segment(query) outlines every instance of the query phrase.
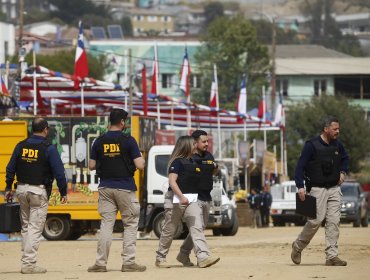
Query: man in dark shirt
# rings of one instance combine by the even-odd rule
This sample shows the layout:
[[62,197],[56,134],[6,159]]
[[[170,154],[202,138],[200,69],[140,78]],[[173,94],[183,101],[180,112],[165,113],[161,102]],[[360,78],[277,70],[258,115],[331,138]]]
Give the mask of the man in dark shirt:
[[326,220],[325,225],[326,249],[326,266],[346,266],[348,262],[341,260],[338,256],[338,245],[341,202],[342,198],[340,186],[343,182],[348,171],[348,166],[349,158],[341,142],[337,139],[339,135],[339,122],[337,118],[329,116],[323,120],[322,126],[322,130],[320,135],[306,142],[296,167],[295,180],[298,191],[299,199],[305,201],[305,196],[304,179],[308,193],[316,198],[317,206],[317,215],[316,219],[309,219],[297,239],[293,242],[292,247],[291,260],[296,264],[300,264],[301,260],[301,252],[309,243],[320,227],[324,219]]
[[261,193],[261,197],[260,210],[262,227],[269,227],[270,213],[270,211],[272,203],[272,196],[270,192],[269,193],[269,189],[268,185],[265,185],[263,188],[263,192]]
[[141,272],[146,270],[146,266],[135,264],[136,248],[136,237],[138,225],[140,208],[136,193],[137,188],[133,176],[136,168],[142,170],[145,168],[145,161],[141,154],[136,140],[131,136],[123,136],[122,131],[125,127],[125,122],[128,115],[126,111],[122,109],[113,109],[110,114],[110,127],[108,132],[100,137],[93,143],[89,165],[90,170],[96,170],[100,180],[98,188],[99,194],[99,200],[98,211],[102,218],[100,228],[100,233],[97,248],[97,252],[95,264],[88,268],[88,272],[105,272],[112,240],[112,233],[118,210],[121,215],[124,227],[123,248],[122,256],[123,262],[121,269],[124,272]]
[[261,227],[261,219],[260,212],[261,200],[261,196],[258,192],[256,188],[252,188],[251,191],[252,192],[248,195],[247,200],[249,202],[251,218],[251,228],[257,228]]
[[51,182],[55,177],[61,196],[61,203],[67,203],[67,184],[64,167],[59,154],[55,146],[48,143],[46,139],[49,127],[47,121],[42,118],[35,118],[32,123],[32,127],[33,135],[27,139],[17,144],[14,150],[6,169],[6,188],[5,196],[7,200],[11,199],[13,194],[12,187],[15,175],[17,175],[17,183],[16,196],[20,204],[20,215],[22,228],[21,232],[22,238],[22,261],[21,273],[25,274],[44,273],[48,270],[44,268],[36,266],[37,253],[46,219],[48,206],[48,192],[50,194]]

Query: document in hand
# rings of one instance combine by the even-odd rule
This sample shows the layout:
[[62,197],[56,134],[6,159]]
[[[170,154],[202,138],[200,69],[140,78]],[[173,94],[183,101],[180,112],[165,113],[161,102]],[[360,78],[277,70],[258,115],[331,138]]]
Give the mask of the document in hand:
[[303,201],[300,200],[298,193],[296,193],[296,213],[306,216],[313,219],[316,219],[316,198],[310,195],[305,194],[305,200]]
[[[188,193],[183,195],[188,199],[189,203],[196,202],[198,197],[198,194],[196,193]],[[179,198],[177,195],[174,195],[173,199],[173,203],[180,203]]]

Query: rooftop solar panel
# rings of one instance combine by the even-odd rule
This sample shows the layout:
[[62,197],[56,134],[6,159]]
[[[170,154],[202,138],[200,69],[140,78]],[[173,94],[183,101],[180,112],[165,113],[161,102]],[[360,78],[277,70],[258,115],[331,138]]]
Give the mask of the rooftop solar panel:
[[105,31],[103,27],[92,26],[91,29],[92,35],[94,39],[106,39],[107,37]]
[[108,33],[110,38],[113,39],[123,39],[123,33],[120,25],[108,25]]

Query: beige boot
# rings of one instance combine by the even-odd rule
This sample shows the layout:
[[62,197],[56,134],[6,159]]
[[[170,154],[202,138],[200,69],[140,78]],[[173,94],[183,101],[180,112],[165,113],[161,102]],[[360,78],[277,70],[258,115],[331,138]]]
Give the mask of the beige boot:
[[198,266],[201,268],[205,268],[213,265],[217,263],[220,259],[219,257],[209,257],[205,259],[199,262],[198,261]]

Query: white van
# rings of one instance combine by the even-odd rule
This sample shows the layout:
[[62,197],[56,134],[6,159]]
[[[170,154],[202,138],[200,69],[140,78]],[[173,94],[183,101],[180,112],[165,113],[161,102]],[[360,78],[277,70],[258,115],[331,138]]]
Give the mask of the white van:
[[294,181],[287,181],[271,186],[271,193],[273,200],[271,207],[271,215],[273,222],[273,226],[285,226],[285,223],[293,223],[296,225],[304,225],[306,221],[306,217],[296,213],[296,195],[297,189]]

